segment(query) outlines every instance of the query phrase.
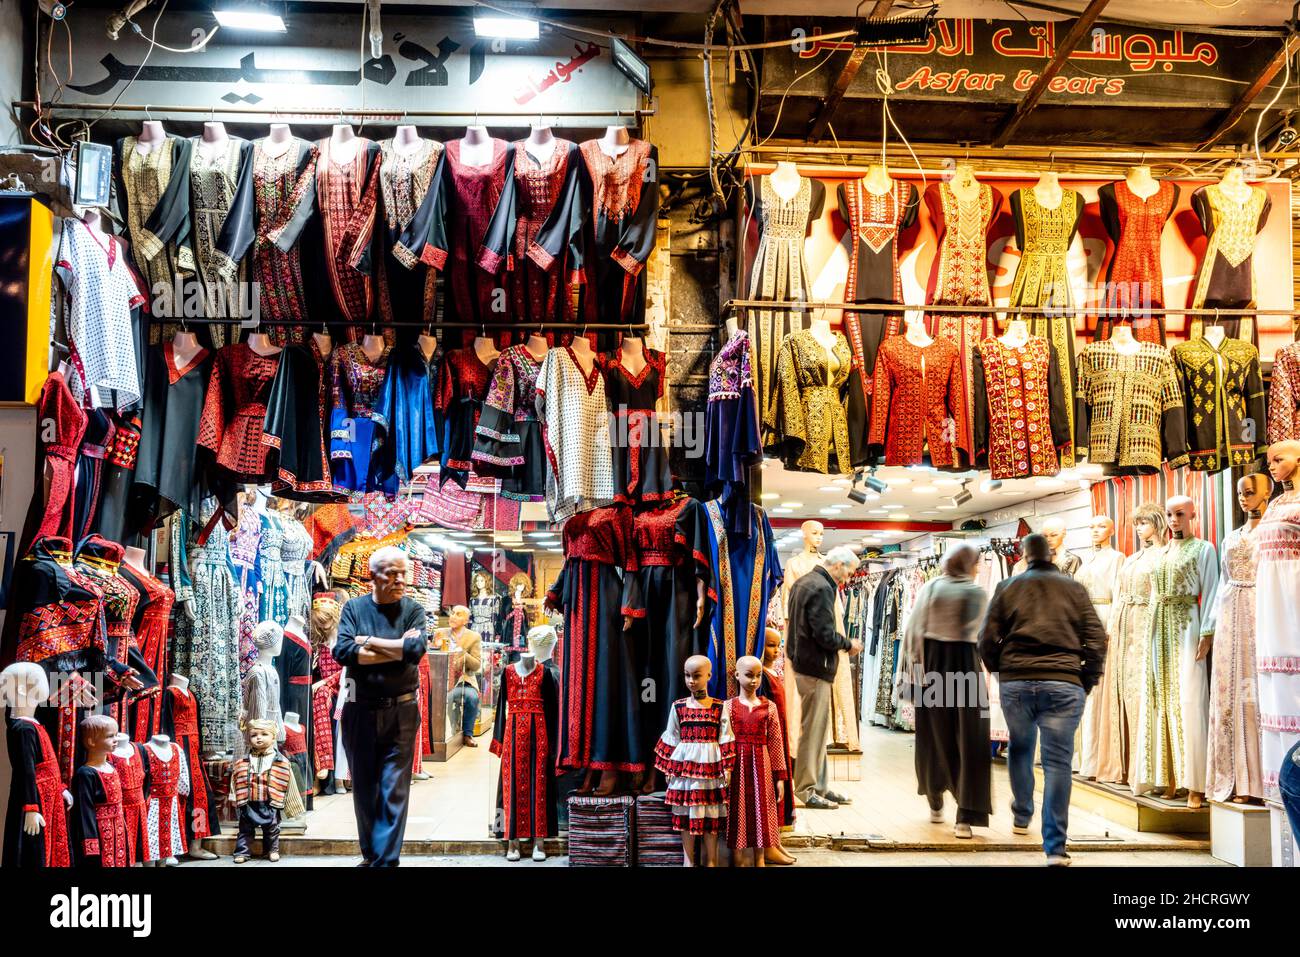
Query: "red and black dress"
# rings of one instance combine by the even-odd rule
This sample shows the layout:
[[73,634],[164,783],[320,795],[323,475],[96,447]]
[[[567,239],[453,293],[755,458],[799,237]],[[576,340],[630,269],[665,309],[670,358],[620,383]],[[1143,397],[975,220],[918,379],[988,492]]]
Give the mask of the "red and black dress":
[[1095,337],[1097,341],[1109,339],[1116,313],[1127,310],[1132,317],[1134,337],[1140,340],[1165,345],[1164,316],[1148,314],[1147,309],[1164,307],[1165,303],[1161,257],[1161,235],[1177,204],[1179,189],[1171,180],[1160,181],[1158,192],[1147,198],[1138,197],[1123,179],[1099,187],[1098,194],[1101,218],[1114,247],[1107,269],[1105,303],[1106,315],[1099,317]]
[[496,362],[484,363],[473,346],[469,345],[446,353],[441,368],[433,407],[444,418],[446,442],[441,450],[439,484],[445,484],[450,478],[463,489],[467,484],[474,464],[472,460],[476,430],[493,375]]
[[[29,521],[28,528],[37,525],[31,536],[24,535],[22,547],[47,536],[58,536],[70,539],[74,533],[74,488],[78,450],[87,427],[87,418],[70,392],[62,374],[55,370],[47,377],[37,404],[37,421],[54,424],[53,433],[44,427],[38,430],[38,469],[49,468],[49,495],[38,523]],[[35,488],[41,489],[43,472],[38,470]],[[34,509],[39,499],[38,495],[33,502]]]
[[[136,646],[146,666],[156,676],[170,674],[170,663],[168,658],[170,618],[175,599],[174,591],[156,578],[122,563],[118,573],[136,592],[138,597],[132,626]],[[161,688],[155,686],[135,696],[132,702],[132,740],[143,741],[159,731],[161,726]]]
[[104,772],[85,764],[75,772],[71,790],[74,796],[71,847],[76,867],[128,867],[131,863],[130,844],[124,815],[122,782],[115,771]]
[[542,430],[536,408],[537,382],[543,359],[532,354],[524,344],[504,349],[496,359],[491,383],[476,428],[472,455],[475,465],[486,475],[502,474],[502,496],[525,501],[541,501],[545,495],[546,461]]
[[623,365],[621,349],[601,356],[598,361],[604,376],[606,399],[614,421],[610,438],[616,502],[636,505],[663,500],[673,495],[673,480],[665,442],[656,411],[656,402],[663,397],[666,375],[666,355],[646,347],[644,351],[645,366],[635,376]]
[[786,750],[786,785],[781,806],[781,827],[793,827],[795,815],[794,791],[792,785],[794,778],[793,764],[794,756],[790,749],[790,739],[787,722],[786,696],[784,678],[776,673],[765,668],[760,694],[771,702],[776,711],[783,742]]
[[727,818],[728,844],[732,849],[760,849],[780,846],[781,813],[776,801],[775,781],[787,779],[787,750],[775,706],[767,698],[758,698],[759,703],[751,709],[738,697],[727,700],[732,732],[735,738],[735,756],[729,791],[730,806]]
[[643,771],[649,758],[640,725],[640,666],[632,632],[623,630],[621,569],[628,575],[637,573],[638,561],[632,542],[632,510],[622,506],[607,506],[576,514],[563,525],[563,541],[566,560],[560,575],[547,593],[547,604],[564,612],[563,655],[565,666],[561,697],[558,765],[561,769],[588,768],[603,770]]
[[[3,867],[66,867],[70,865],[64,785],[60,774],[59,763],[45,729],[34,718],[10,717],[7,726],[7,745],[12,777],[4,831]],[[25,814],[38,811],[46,823],[35,836],[24,833]]]
[[121,803],[125,828],[129,864],[134,865],[142,860],[141,851],[145,841],[146,823],[144,790],[146,785],[143,745],[132,743],[130,757],[123,757],[111,752],[107,758],[117,773],[122,793]]
[[[643,739],[651,751],[667,721],[673,702],[687,695],[683,677],[683,664],[689,656],[707,653],[712,606],[708,595],[712,585],[712,573],[708,558],[707,520],[700,502],[686,497],[661,507],[637,513],[633,520],[633,547],[637,557],[638,571],[624,575],[623,614],[633,618],[633,644],[642,650],[641,685],[657,689],[653,701],[640,704]],[[705,584],[705,607],[700,626],[696,626],[697,581]]]
[[554,754],[559,712],[559,680],[550,665],[537,662],[529,673],[521,676],[513,664],[504,670],[504,695],[498,702],[490,751],[501,758],[498,797],[501,826],[496,835],[508,840],[551,837],[558,833],[554,771]]
[[184,832],[187,843],[219,832],[218,813],[213,791],[209,785],[200,755],[199,717],[197,700],[193,694],[176,686],[168,686],[163,693],[162,730],[172,738],[175,745],[184,750],[186,759],[183,772],[187,776],[188,786],[181,791],[180,805]]
[[260,483],[269,479],[267,463],[268,446],[263,442],[263,426],[272,385],[281,361],[280,353],[264,356],[255,352],[244,342],[227,345],[217,351],[199,426],[198,443],[215,454],[217,465],[226,470],[237,482]]

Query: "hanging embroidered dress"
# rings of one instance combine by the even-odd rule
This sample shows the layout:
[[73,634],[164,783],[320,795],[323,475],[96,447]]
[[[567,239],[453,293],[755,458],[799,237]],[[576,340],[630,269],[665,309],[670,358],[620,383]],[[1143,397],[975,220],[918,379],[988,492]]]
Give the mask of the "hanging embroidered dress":
[[[184,300],[176,301],[174,290],[177,280],[194,273],[195,265],[191,239],[190,178],[191,148],[189,140],[168,134],[163,142],[142,153],[137,137],[129,136],[117,141],[115,148],[116,191],[120,201],[125,203],[123,214],[131,255],[152,304],[151,311],[155,317],[169,317],[181,314]],[[166,326],[161,331],[161,338],[171,338],[176,326]]]
[[[887,192],[877,194],[868,189],[864,178],[838,187],[839,212],[848,226],[853,252],[850,256],[844,295],[845,303],[859,304],[904,302],[899,265],[899,234],[914,224],[919,204],[917,191],[910,184],[894,181]],[[848,384],[847,408],[853,467],[866,465],[868,458],[867,434],[871,408],[871,381],[875,371],[877,353],[882,342],[901,328],[902,313],[898,312],[846,312],[842,318],[853,353],[853,368]]]
[[496,359],[492,380],[475,432],[472,458],[477,468],[486,474],[502,474],[502,496],[525,501],[541,501],[545,493],[546,460],[541,425],[536,409],[537,381],[545,356],[539,359],[524,345],[506,347]]
[[1060,463],[1063,468],[1073,468],[1074,410],[1069,398],[1075,395],[1075,363],[1074,298],[1069,276],[1068,253],[1083,214],[1084,200],[1078,192],[1064,188],[1059,205],[1051,209],[1040,205],[1033,188],[1021,188],[1011,194],[1011,207],[1015,221],[1017,248],[1022,252],[1008,302],[1013,313],[1017,306],[1035,307],[1056,312],[1050,316],[1034,314],[1026,317],[1031,335],[1044,337],[1052,346],[1063,390],[1066,397],[1066,442],[1060,450]]
[[336,499],[327,448],[328,443],[326,419],[331,412],[324,357],[314,336],[304,345],[287,346],[278,354],[279,361],[266,403],[266,413],[262,423],[262,444],[267,450],[267,473],[274,476],[271,483],[273,493],[282,498],[318,502]]
[[1265,394],[1258,352],[1254,346],[1240,339],[1225,338],[1216,346],[1204,337],[1180,343],[1169,350],[1184,399],[1190,468],[1194,471],[1216,472],[1224,468],[1248,465],[1267,450]]
[[1103,466],[1105,473],[1123,475],[1151,474],[1159,471],[1166,461],[1171,469],[1187,465],[1186,416],[1181,388],[1169,352],[1160,344],[1141,342],[1136,352],[1129,353],[1108,340],[1085,345],[1078,358],[1075,404],[1075,457]]
[[[749,469],[761,462],[762,450],[759,430],[760,420],[754,388],[749,335],[741,330],[726,342],[710,363],[705,425],[705,492],[717,496],[726,505],[737,499],[748,501]],[[735,533],[748,535],[748,510],[730,508],[731,517],[745,523],[729,530]]]
[[1146,689],[1142,698],[1137,750],[1137,777],[1132,783],[1135,789],[1176,787],[1204,793],[1206,786],[1207,725],[1209,702],[1208,661],[1195,659],[1201,637],[1214,634],[1215,622],[1211,615],[1218,583],[1218,562],[1213,545],[1199,538],[1173,539],[1161,550],[1152,572],[1150,636],[1144,670]]
[[192,845],[194,840],[219,832],[219,822],[216,802],[200,757],[200,742],[198,708],[197,700],[191,692],[170,684],[164,691],[162,725],[164,733],[171,737],[174,745],[185,752],[185,766],[183,772],[187,778],[187,787],[183,789],[180,804],[184,832],[187,844]]
[[1062,466],[1058,451],[1069,442],[1068,403],[1053,345],[1041,337],[1032,337],[1023,345],[1012,347],[993,337],[980,344],[975,363],[975,406],[973,412],[974,454],[977,467],[989,467],[992,479],[1056,475]]
[[501,758],[498,787],[499,827],[494,829],[499,837],[506,840],[539,839],[558,835],[557,796],[554,775],[554,759],[559,713],[559,683],[555,671],[538,661],[527,675],[521,675],[513,664],[503,670],[504,693],[498,701],[490,750]]
[[379,404],[380,417],[388,424],[384,456],[385,468],[395,474],[400,484],[409,485],[417,468],[438,456],[442,440],[442,415],[434,408],[433,396],[442,359],[440,348],[427,358],[417,344],[397,345],[390,354]]
[[664,500],[673,494],[673,479],[668,460],[667,446],[656,408],[664,393],[666,378],[666,354],[643,346],[643,366],[635,376],[623,363],[622,349],[596,357],[603,376],[608,407],[615,433],[610,436],[616,502],[637,505]]
[[1234,796],[1264,798],[1256,655],[1256,563],[1258,543],[1254,529],[1243,526],[1233,529],[1222,542],[1222,566],[1214,613],[1216,620],[1210,665],[1211,676],[1206,797],[1216,801],[1226,801]]
[[[204,314],[208,319],[228,318],[235,322],[251,316],[253,303],[245,301],[243,290],[247,279],[247,264],[241,260],[235,274],[227,279],[221,275],[226,258],[219,248],[221,236],[236,196],[246,180],[252,177],[252,142],[230,136],[218,150],[205,151],[202,137],[190,137],[191,158],[190,171],[190,207],[193,220],[193,250],[198,281],[203,285]],[[220,347],[227,340],[227,328],[234,332],[233,326],[209,325],[206,330],[211,346]]]
[[1286,440],[1300,440],[1300,341],[1281,348],[1275,353],[1268,399],[1268,440],[1270,444]]
[[551,521],[560,523],[578,511],[610,504],[614,500],[615,488],[604,379],[594,361],[589,373],[583,371],[571,346],[549,350],[538,373],[537,390],[547,460],[546,499]]
[[[924,198],[934,228],[938,236],[938,251],[931,271],[928,300],[935,305],[984,306],[992,304],[988,275],[989,269],[987,236],[1001,203],[1001,195],[986,183],[980,183],[974,196],[959,197],[948,182],[940,182],[927,187]],[[966,418],[957,422],[956,448],[969,455],[973,442],[972,426],[969,416],[973,401],[973,372],[974,356],[980,342],[994,334],[993,315],[963,315],[945,312],[930,315],[928,325],[931,336],[951,340],[958,349],[960,386],[965,399]]]
[[1300,619],[1300,592],[1295,585],[1300,579],[1300,490],[1291,488],[1272,501],[1255,532],[1258,544],[1256,582],[1256,649],[1264,797],[1272,801],[1280,801],[1279,772],[1285,757],[1300,738],[1300,630],[1295,626]]
[[[150,671],[162,679],[170,673],[169,625],[175,597],[172,589],[153,576],[124,563],[120,566],[119,575],[137,592],[136,611],[131,626],[140,655]],[[123,729],[136,741],[142,741],[159,731],[161,719],[161,688],[156,686],[132,696],[132,728]]]
[[[1198,269],[1192,295],[1191,308],[1250,308],[1256,305],[1256,285],[1253,259],[1259,235],[1266,225],[1271,208],[1271,199],[1261,187],[1251,187],[1244,201],[1236,200],[1218,183],[1196,189],[1191,198],[1192,206],[1207,237],[1206,249]],[[1233,316],[1214,321],[1222,326],[1229,337],[1247,340],[1258,347],[1258,332],[1254,316]],[[1189,339],[1199,338],[1203,333],[1205,318],[1191,317],[1188,330]]]
[[[922,465],[925,451],[933,468],[954,468],[960,466],[958,439],[964,429],[961,424],[969,418],[965,404],[959,350],[950,339],[936,338],[922,348],[903,335],[887,338],[879,349],[873,383],[873,401],[869,438],[874,458],[883,450],[885,464],[889,466]],[[970,447],[963,450],[967,462],[970,457]]]
[[473,471],[472,452],[483,403],[488,394],[496,360],[484,362],[473,345],[449,351],[444,357],[434,398],[434,409],[445,421],[444,432],[445,440],[440,455],[439,487],[451,479],[462,489],[466,488]]
[[300,238],[316,207],[316,166],[319,152],[313,143],[294,137],[282,151],[266,137],[252,141],[251,174],[242,181],[223,224],[214,259],[218,262],[221,279],[228,283],[236,279],[251,247],[252,255],[249,271],[256,286],[260,317],[279,324],[291,320],[295,325],[269,325],[268,334],[276,344],[299,343],[306,337],[307,296],[303,281]]
[[280,360],[280,354],[260,355],[243,342],[221,347],[215,356],[198,432],[198,444],[216,454],[216,464],[227,470],[235,481],[257,484],[267,480],[267,447],[262,441],[267,402]]
[[[317,141],[318,157],[315,168],[317,208],[320,214],[313,226],[313,241],[307,245],[313,255],[311,266],[321,266],[320,280],[307,286],[312,323],[323,322],[333,327],[335,338],[350,342],[360,341],[375,320],[376,310],[371,250],[379,192],[380,148],[376,142],[360,137],[349,159],[339,159],[331,137]],[[385,339],[392,342],[392,330],[385,330]]]
[[[759,240],[750,272],[749,299],[782,303],[808,301],[811,288],[803,248],[811,223],[820,218],[825,201],[825,187],[821,182],[800,176],[796,191],[787,199],[777,192],[769,176],[756,176],[746,180],[746,201],[750,217],[758,224]],[[766,310],[759,308],[748,313],[748,333],[757,357],[758,391],[765,414],[776,385],[775,377],[780,349],[786,336],[804,329],[804,313],[800,310]]]
[[1165,322],[1163,315],[1152,315],[1147,310],[1165,307],[1164,283],[1161,258],[1161,243],[1163,231],[1177,204],[1179,189],[1173,181],[1160,180],[1158,190],[1149,197],[1139,197],[1124,179],[1102,185],[1098,191],[1101,219],[1114,247],[1107,266],[1104,305],[1107,314],[1098,318],[1095,340],[1104,341],[1111,337],[1113,323],[1120,313],[1127,312],[1131,317],[1135,339],[1161,346],[1165,345]]
[[32,510],[39,519],[29,518],[25,531],[36,525],[30,539],[25,532],[21,543],[20,554],[33,542],[51,536],[69,539],[74,535],[75,485],[78,450],[87,427],[87,417],[74,397],[62,374],[56,370],[47,376],[37,403],[37,412],[40,423],[53,423],[53,429],[43,428],[37,430],[37,450],[42,467],[38,473],[34,487],[41,488],[43,474],[48,474],[48,495],[42,512],[38,496],[33,497]]
[[[439,263],[432,267],[420,258],[432,229],[436,248],[446,249],[445,238],[438,231],[445,220],[445,194],[442,188],[443,144],[420,137],[414,150],[400,149],[394,139],[386,139],[379,142],[380,157],[379,182],[382,213],[379,227],[374,233],[376,247],[373,254],[379,319],[383,322],[436,322],[441,314],[440,278],[446,255],[436,257]],[[416,330],[397,330],[396,341],[406,345],[415,339]]]
[[846,337],[836,331],[830,350],[808,329],[788,335],[780,348],[766,421],[767,450],[780,458],[789,470],[845,474],[851,472],[850,427],[845,411],[844,394],[853,369],[853,360]]
[[378,491],[396,492],[396,482],[383,475],[381,449],[386,439],[389,426],[379,408],[391,347],[386,345],[378,357],[371,358],[358,341],[337,346],[330,354],[329,367],[332,401],[330,423],[330,452],[335,492]]

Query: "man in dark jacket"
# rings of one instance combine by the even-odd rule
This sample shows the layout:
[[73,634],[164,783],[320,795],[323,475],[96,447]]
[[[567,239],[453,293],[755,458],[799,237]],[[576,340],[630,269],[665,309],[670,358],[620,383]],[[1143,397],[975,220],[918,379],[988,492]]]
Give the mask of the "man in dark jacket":
[[861,642],[844,637],[836,622],[835,601],[839,586],[846,582],[859,564],[857,555],[845,545],[831,550],[822,563],[798,579],[790,591],[787,612],[787,653],[795,673],[794,678],[801,704],[800,735],[795,766],[794,794],[809,809],[832,809],[850,800],[827,790],[827,743],[831,710],[832,685],[838,668],[840,649],[857,655],[862,649]]
[[1013,832],[1027,833],[1033,810],[1035,740],[1041,731],[1041,761],[1044,773],[1043,840],[1048,865],[1069,866],[1066,841],[1075,731],[1083,713],[1086,696],[1101,678],[1108,638],[1083,585],[1062,572],[1052,561],[1051,547],[1045,536],[1031,533],[1022,542],[1027,571],[1002,582],[995,591],[977,647],[989,672],[998,674],[1001,704],[1010,734],[1008,765],[1013,794]]

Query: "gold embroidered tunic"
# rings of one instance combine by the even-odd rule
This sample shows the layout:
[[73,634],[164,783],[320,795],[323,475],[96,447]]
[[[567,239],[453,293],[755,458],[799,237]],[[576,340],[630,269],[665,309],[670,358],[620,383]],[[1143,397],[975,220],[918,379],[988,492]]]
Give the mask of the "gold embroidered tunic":
[[1108,474],[1146,474],[1158,472],[1163,461],[1176,468],[1187,464],[1186,419],[1179,383],[1168,351],[1159,345],[1143,341],[1135,353],[1129,354],[1118,348],[1111,339],[1086,345],[1078,358],[1078,380],[1075,399],[1075,455],[1086,456],[1090,462],[1102,465]]
[[851,469],[845,391],[852,365],[852,354],[845,336],[837,332],[832,352],[838,364],[833,372],[825,346],[807,329],[786,336],[779,351],[773,397],[764,424],[773,436],[769,451],[777,454],[790,469],[830,473],[833,455],[836,474],[847,474]]
[[1265,395],[1257,350],[1251,343],[1226,337],[1217,348],[1201,337],[1172,347],[1171,354],[1184,397],[1187,420],[1186,428],[1191,469],[1198,471],[1217,471],[1230,466],[1245,466],[1266,450]]
[[[1265,227],[1271,207],[1271,200],[1262,188],[1252,186],[1244,202],[1233,198],[1217,183],[1195,190],[1192,196],[1192,206],[1207,237],[1205,253],[1198,271],[1191,304],[1193,308],[1248,308],[1255,305],[1255,283],[1253,257],[1259,232]],[[1258,345],[1257,329],[1253,317],[1226,317],[1219,321],[1230,337],[1246,339]],[[1202,335],[1204,321],[1202,317],[1192,317],[1189,334],[1194,339]]]

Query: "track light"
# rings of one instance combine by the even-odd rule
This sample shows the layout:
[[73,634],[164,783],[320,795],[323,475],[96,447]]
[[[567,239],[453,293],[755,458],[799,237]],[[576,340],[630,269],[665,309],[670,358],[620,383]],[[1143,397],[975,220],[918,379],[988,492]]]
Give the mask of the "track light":
[[850,501],[860,504],[866,504],[867,500],[866,492],[859,488],[858,484],[861,479],[861,471],[855,472],[852,486],[847,494]]
[[966,482],[963,481],[960,489],[950,499],[952,505],[959,507],[972,500],[973,496],[966,488]]
[[887,491],[889,487],[886,482],[875,477],[876,469],[873,467],[870,474],[864,479],[864,483],[869,489],[882,494]]

